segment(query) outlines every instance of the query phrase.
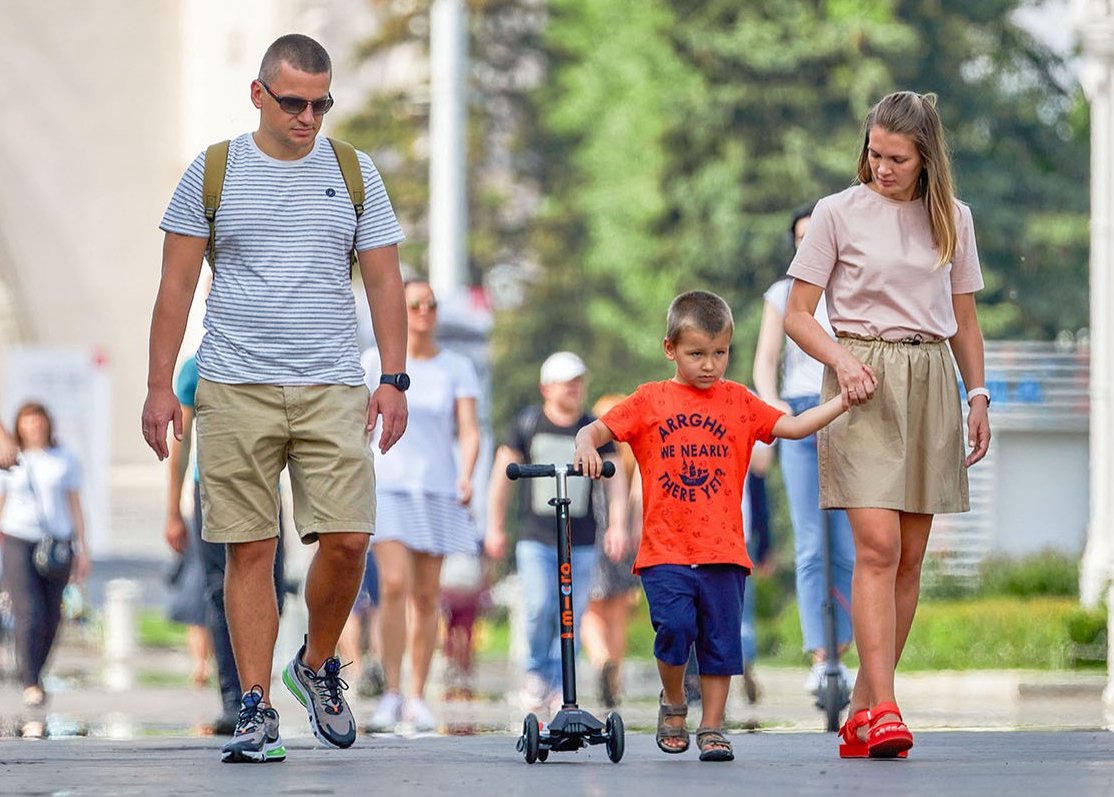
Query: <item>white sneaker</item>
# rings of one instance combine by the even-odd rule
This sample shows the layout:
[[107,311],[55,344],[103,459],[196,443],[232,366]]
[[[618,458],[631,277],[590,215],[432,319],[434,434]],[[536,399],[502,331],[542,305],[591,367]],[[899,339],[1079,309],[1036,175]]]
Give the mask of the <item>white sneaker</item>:
[[426,702],[422,698],[411,697],[406,702],[403,712],[403,717],[413,728],[417,732],[431,732],[437,730],[437,720]]
[[380,700],[376,710],[367,726],[368,730],[374,732],[393,732],[402,718],[403,701],[401,695],[396,691],[385,692]]
[[827,662],[821,661],[813,664],[807,677],[804,683],[804,688],[805,692],[812,694],[818,693],[824,680],[827,666]]
[[541,677],[533,673],[527,673],[523,687],[519,693],[518,698],[519,708],[526,713],[542,714],[547,710],[550,695],[548,685]]

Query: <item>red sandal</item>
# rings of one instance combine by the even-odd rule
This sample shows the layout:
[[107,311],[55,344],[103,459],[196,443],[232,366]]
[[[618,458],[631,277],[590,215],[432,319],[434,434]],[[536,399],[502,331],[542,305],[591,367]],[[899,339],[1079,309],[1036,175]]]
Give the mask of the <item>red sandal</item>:
[[[913,737],[903,720],[898,706],[891,702],[883,702],[870,709],[871,721],[865,744],[869,758],[883,758],[906,757],[908,751],[913,745]],[[882,722],[877,721],[882,717],[889,714],[896,715],[899,719]]]
[[840,740],[839,749],[839,758],[868,758],[868,748],[867,743],[858,737],[858,729],[869,726],[871,715],[869,709],[863,709],[849,715],[838,734]]

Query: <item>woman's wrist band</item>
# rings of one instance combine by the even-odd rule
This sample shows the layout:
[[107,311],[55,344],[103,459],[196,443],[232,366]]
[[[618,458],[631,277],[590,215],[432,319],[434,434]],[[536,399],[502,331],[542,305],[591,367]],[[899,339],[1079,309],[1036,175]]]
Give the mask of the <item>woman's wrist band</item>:
[[985,397],[987,401],[987,405],[989,406],[991,399],[991,395],[988,389],[984,387],[978,387],[967,390],[967,402],[970,407],[971,402],[974,397],[981,396]]

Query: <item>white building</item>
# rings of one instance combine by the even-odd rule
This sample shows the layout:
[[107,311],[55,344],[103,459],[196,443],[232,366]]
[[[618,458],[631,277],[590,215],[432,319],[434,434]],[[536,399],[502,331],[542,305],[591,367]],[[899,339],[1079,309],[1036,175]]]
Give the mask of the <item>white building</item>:
[[[157,225],[185,165],[210,143],[256,128],[258,116],[249,99],[249,87],[266,46],[284,32],[303,32],[321,41],[333,57],[336,106],[326,123],[361,108],[370,86],[386,86],[413,79],[413,60],[356,64],[355,47],[376,30],[376,4],[363,0],[50,0],[0,0],[0,66],[7,77],[0,85],[0,103],[13,113],[0,131],[0,380],[4,375],[10,343],[84,349],[108,374],[110,398],[103,416],[95,418],[109,449],[104,461],[112,491],[113,544],[132,527],[159,547],[165,470],[142,440],[138,422],[146,390],[148,326],[159,277],[162,234]],[[199,307],[195,309],[183,350],[195,348],[200,339]]]

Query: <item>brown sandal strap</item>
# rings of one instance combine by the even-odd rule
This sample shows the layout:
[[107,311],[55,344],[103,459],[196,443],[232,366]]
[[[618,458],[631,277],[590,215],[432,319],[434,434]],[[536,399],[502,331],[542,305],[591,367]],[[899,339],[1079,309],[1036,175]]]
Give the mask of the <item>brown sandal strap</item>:
[[697,745],[702,749],[706,746],[712,744],[719,744],[729,748],[732,746],[730,741],[723,733],[723,728],[715,728],[701,727],[696,730]]
[[686,703],[678,704],[670,704],[664,703],[664,691],[659,696],[659,708],[660,716],[664,718],[673,717],[687,717],[689,708]]
[[669,738],[688,738],[688,730],[683,727],[679,727],[664,725],[656,729],[656,738],[660,739]]

